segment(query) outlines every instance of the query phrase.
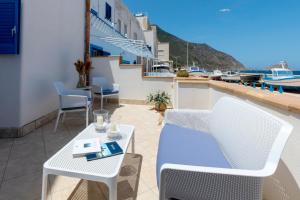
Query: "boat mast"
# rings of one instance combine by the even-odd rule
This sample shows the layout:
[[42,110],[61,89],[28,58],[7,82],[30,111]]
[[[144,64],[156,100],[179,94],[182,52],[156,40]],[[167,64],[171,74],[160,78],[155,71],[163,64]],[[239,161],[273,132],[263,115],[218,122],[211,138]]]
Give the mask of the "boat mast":
[[189,54],[188,49],[189,43],[187,41],[187,70],[189,66],[188,60],[189,58]]

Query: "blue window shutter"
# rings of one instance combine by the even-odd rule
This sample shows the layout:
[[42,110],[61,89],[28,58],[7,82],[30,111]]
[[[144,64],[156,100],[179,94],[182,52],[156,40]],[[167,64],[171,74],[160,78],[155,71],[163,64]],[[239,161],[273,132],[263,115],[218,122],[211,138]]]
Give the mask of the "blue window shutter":
[[107,3],[106,4],[106,9],[105,18],[110,21],[111,21],[112,14],[112,10],[111,6]]
[[19,48],[20,26],[20,0],[0,0],[0,54],[18,54],[19,52]]

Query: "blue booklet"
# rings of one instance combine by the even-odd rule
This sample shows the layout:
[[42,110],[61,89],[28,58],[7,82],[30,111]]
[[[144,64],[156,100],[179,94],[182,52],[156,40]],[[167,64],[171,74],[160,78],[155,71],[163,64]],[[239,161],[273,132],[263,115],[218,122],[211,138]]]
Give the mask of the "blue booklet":
[[118,143],[114,141],[115,142],[110,142],[101,144],[101,150],[100,152],[87,154],[86,157],[87,161],[90,161],[103,158],[112,156],[122,154],[123,152],[122,148],[120,147]]

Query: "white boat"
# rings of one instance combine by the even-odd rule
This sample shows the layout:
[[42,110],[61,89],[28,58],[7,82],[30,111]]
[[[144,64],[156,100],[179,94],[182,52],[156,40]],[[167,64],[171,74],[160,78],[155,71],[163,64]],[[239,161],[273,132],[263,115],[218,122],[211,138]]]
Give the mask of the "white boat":
[[204,69],[200,69],[200,67],[198,67],[192,66],[194,67],[190,67],[189,66],[188,71],[191,76],[203,77],[208,78],[208,74],[206,70]]
[[237,72],[232,71],[228,71],[224,73],[221,77],[221,78],[223,81],[232,82],[240,82],[240,74]]
[[264,77],[263,80],[264,83],[268,85],[279,86],[281,86],[285,88],[296,89],[300,89],[300,78],[299,76],[295,76],[291,70],[286,68],[273,68],[272,70],[271,68],[272,74],[272,75],[268,77]]
[[151,67],[151,71],[149,72],[145,72],[145,76],[160,77],[175,77],[175,74],[170,71],[170,66],[167,64],[156,64]]
[[221,80],[221,76],[224,74],[219,70],[214,70],[210,75],[209,73],[209,78],[213,80]]

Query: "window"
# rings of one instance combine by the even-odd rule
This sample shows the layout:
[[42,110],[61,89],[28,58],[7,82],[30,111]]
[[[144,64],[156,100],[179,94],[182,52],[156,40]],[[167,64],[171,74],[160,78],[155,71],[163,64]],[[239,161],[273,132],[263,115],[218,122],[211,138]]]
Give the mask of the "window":
[[113,19],[111,19],[112,15],[112,10],[111,6],[107,3],[106,2],[106,7],[105,18],[110,21]]
[[124,34],[126,37],[128,33],[127,26],[128,25],[124,24]]
[[19,49],[20,21],[20,0],[1,0],[0,3],[0,54],[17,54],[19,53]]
[[118,31],[121,32],[121,21],[122,20],[118,19]]

